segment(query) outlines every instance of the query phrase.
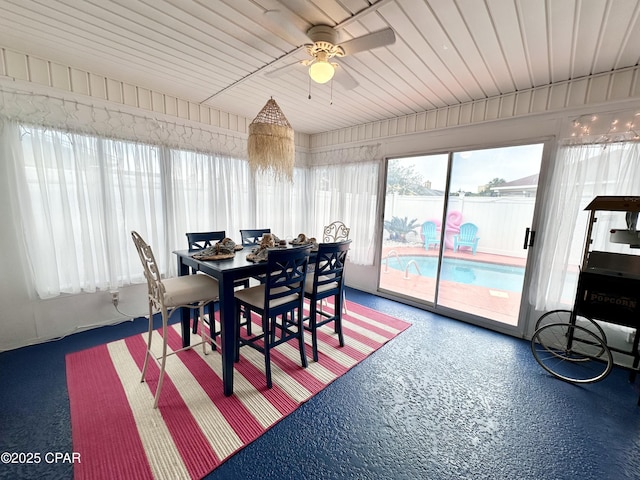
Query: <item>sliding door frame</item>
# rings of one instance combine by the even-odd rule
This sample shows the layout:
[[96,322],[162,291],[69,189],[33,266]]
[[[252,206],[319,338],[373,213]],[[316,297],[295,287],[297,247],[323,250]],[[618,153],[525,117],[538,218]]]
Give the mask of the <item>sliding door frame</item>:
[[[465,312],[441,306],[433,302],[425,301],[399,293],[380,288],[380,283],[384,229],[384,218],[389,161],[395,159],[434,155],[448,155],[447,181],[445,192],[445,203],[449,196],[453,155],[465,151],[521,146],[533,144],[543,144],[538,184],[533,216],[531,220],[531,230],[536,232],[536,238],[540,239],[544,232],[539,231],[540,219],[543,214],[544,200],[552,173],[552,159],[556,151],[556,139],[553,135],[492,144],[464,145],[453,147],[444,151],[440,150],[414,152],[385,157],[380,171],[378,217],[378,234],[375,259],[376,273],[376,295],[393,300],[431,312],[502,333],[521,338],[529,338],[530,328],[540,312],[535,312],[529,300],[530,275],[525,273],[517,325],[513,326]],[[528,254],[524,272],[530,272],[530,268],[537,259],[537,250],[534,243]],[[438,289],[443,252],[442,248],[438,254],[438,267],[436,275],[436,289],[434,298],[437,302]],[[443,208],[442,221],[445,225],[447,208]],[[444,241],[444,229],[441,229],[441,242]]]

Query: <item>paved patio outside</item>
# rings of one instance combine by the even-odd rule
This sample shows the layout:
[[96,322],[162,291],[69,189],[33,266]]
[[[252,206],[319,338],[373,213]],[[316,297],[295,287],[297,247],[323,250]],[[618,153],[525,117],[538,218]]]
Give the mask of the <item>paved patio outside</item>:
[[[517,325],[522,293],[507,291],[443,280],[440,284],[438,304],[453,309],[459,310],[510,325]],[[415,269],[409,269],[405,279],[405,272],[392,268],[386,268],[383,260],[381,267],[380,288],[433,303],[435,290],[435,279],[418,275]],[[526,259],[477,252],[475,256],[467,249],[456,252],[445,250],[445,258],[457,258],[495,264],[525,267]],[[382,258],[386,259],[391,251],[392,255],[389,261],[393,263],[394,251],[400,256],[436,256],[439,252],[434,249],[427,250],[422,246],[411,244],[393,244],[384,246]]]

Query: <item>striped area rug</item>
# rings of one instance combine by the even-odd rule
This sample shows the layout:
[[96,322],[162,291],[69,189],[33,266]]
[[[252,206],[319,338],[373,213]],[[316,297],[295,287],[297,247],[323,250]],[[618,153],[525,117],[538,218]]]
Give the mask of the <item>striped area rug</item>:
[[[202,478],[231,456],[380,347],[411,325],[405,322],[352,302],[347,302],[348,314],[343,315],[344,347],[340,348],[331,324],[319,330],[319,362],[311,361],[311,338],[307,337],[309,368],[301,368],[295,341],[282,344],[272,351],[273,389],[266,389],[263,356],[251,348],[241,348],[241,361],[235,365],[233,396],[225,397],[222,392],[221,356],[216,350],[204,356],[201,346],[169,357],[158,410],[151,408],[159,371],[155,363],[151,362],[146,384],[139,381],[144,358],[146,333],[67,355],[66,364],[71,411],[73,450],[81,454],[81,463],[75,463],[74,478],[79,479],[112,479],[116,478],[165,479]],[[177,323],[168,330],[168,345],[177,350],[181,345],[180,327]],[[155,332],[154,344],[161,348],[161,332]]]

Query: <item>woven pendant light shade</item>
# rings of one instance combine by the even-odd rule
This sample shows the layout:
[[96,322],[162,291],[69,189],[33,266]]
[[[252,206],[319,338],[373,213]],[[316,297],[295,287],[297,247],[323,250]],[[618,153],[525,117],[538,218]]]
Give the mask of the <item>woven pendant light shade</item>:
[[271,97],[249,126],[248,149],[248,159],[251,170],[255,172],[272,169],[276,177],[283,177],[292,182],[295,159],[295,152],[294,131],[275,100]]

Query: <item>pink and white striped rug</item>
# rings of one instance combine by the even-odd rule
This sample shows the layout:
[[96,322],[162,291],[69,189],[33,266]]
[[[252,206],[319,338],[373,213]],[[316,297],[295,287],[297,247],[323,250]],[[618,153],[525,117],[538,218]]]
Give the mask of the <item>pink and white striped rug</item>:
[[[144,358],[146,333],[67,355],[66,360],[67,379],[71,410],[73,450],[81,454],[81,463],[75,463],[74,478],[79,479],[112,479],[116,478],[157,479],[202,478],[236,452],[254,440],[300,405],[411,325],[410,324],[352,302],[348,302],[348,314],[342,315],[346,347],[341,348],[330,324],[319,331],[319,363],[311,360],[311,338],[307,338],[309,367],[304,370],[299,363],[299,354],[294,341],[279,345],[272,353],[273,389],[266,389],[263,356],[251,348],[241,348],[241,361],[235,365],[233,396],[225,397],[222,392],[221,355],[215,351],[204,356],[200,346],[169,357],[158,410],[151,408],[159,370],[152,361],[146,384],[139,381]],[[168,345],[177,350],[181,346],[180,327],[177,323],[169,329]],[[154,344],[161,346],[161,333],[155,332]]]

